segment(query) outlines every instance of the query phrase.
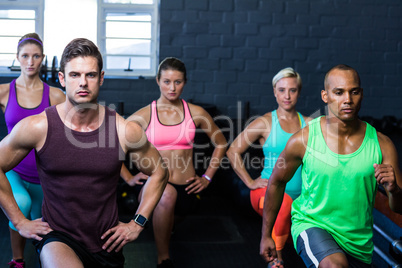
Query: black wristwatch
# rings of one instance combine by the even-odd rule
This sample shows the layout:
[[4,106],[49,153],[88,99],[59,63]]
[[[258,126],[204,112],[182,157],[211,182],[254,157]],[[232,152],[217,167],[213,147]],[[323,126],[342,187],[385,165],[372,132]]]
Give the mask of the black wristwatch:
[[148,226],[148,219],[140,214],[136,214],[133,219],[135,223],[136,223],[141,226],[145,228]]

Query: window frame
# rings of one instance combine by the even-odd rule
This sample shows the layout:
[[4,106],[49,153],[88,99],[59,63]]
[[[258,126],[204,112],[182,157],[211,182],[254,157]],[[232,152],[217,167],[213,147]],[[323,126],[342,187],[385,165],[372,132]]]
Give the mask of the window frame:
[[[108,55],[106,52],[106,42],[107,38],[106,33],[106,14],[109,13],[151,13],[151,49],[149,57],[150,57],[150,69],[139,70],[135,70],[128,72],[123,69],[119,70],[111,69],[107,69],[105,63],[104,65],[105,77],[112,77],[134,78],[145,77],[156,77],[157,67],[159,63],[159,54],[160,38],[159,34],[160,8],[160,0],[154,0],[154,4],[132,4],[110,3],[104,3],[104,0],[98,0],[97,43],[105,62]],[[142,54],[137,56],[143,56]]]
[[[28,2],[9,1],[5,2],[0,2],[0,10],[35,10],[35,32],[39,34],[45,43],[43,34],[44,32],[44,0],[33,0]],[[12,76],[14,74],[18,75],[21,73],[15,73],[7,68],[11,66],[0,66],[0,75],[8,75]],[[20,37],[22,36],[6,35],[0,35],[0,36],[5,37]],[[14,19],[9,19],[12,20]]]

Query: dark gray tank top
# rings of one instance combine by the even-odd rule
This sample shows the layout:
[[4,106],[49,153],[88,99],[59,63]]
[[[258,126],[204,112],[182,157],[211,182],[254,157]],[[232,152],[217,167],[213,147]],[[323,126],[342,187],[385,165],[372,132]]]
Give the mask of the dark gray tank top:
[[104,242],[100,237],[104,232],[118,223],[118,213],[116,195],[116,190],[124,157],[123,151],[119,143],[116,127],[116,112],[106,108],[104,120],[99,129],[89,132],[78,132],[67,128],[61,120],[55,106],[46,109],[48,124],[48,130],[46,140],[42,149],[37,152],[37,167],[44,194],[42,210],[43,220],[49,223],[52,229],[64,232],[83,244],[92,252],[99,252]]

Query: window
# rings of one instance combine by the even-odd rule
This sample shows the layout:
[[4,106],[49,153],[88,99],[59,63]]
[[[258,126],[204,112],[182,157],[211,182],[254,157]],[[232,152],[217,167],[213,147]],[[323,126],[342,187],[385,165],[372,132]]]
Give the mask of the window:
[[37,32],[41,37],[43,33],[43,0],[18,0],[14,1],[0,2],[0,72],[9,72],[9,67],[14,66],[19,66],[18,61],[15,61],[18,41],[24,34],[31,32]]
[[98,43],[104,58],[104,67],[106,75],[129,76],[155,76],[158,63],[159,47],[159,17],[158,12],[159,4],[159,0],[98,0],[99,5],[98,8]]
[[45,0],[44,23],[44,51],[47,56],[48,62],[48,66],[53,65],[53,59],[55,55],[57,58],[55,65],[58,66],[65,47],[72,39],[84,37],[90,40],[96,44],[97,42],[97,0]]
[[[30,32],[36,32],[43,38],[45,54],[47,55],[48,69],[53,62],[52,58],[57,57],[56,65],[60,59],[63,49],[72,38],[85,37],[97,44],[104,58],[104,68],[106,76],[128,77],[155,76],[158,63],[159,47],[159,0],[53,0],[14,0],[0,3],[0,66],[0,73],[10,73],[9,67],[13,64],[17,66],[19,62],[15,60],[16,46],[21,36]],[[8,27],[12,23],[13,27]]]

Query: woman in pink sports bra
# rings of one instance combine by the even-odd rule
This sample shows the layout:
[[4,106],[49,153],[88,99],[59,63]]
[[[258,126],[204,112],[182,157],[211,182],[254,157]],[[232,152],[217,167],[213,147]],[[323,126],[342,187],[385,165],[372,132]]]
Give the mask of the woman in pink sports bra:
[[[59,88],[51,87],[41,81],[39,74],[42,62],[45,56],[43,53],[43,44],[38,34],[34,33],[30,33],[23,36],[18,42],[16,58],[20,62],[21,72],[20,76],[10,83],[0,85],[0,106],[5,116],[8,132],[21,120],[28,116],[40,113],[48,106],[57,104],[65,101],[65,95]],[[34,152],[32,150],[23,161],[12,170],[6,173],[16,200],[19,207],[26,217],[33,219],[41,217],[41,208],[43,196],[42,189],[39,183],[39,179],[36,168]],[[10,268],[17,267],[25,267],[24,258],[24,251],[26,239],[20,235],[10,221],[9,225],[12,254],[12,260],[8,263]]]
[[[127,119],[135,121],[142,126],[149,140],[158,150],[170,171],[170,178],[162,197],[153,214],[152,222],[158,256],[157,267],[174,267],[169,255],[169,246],[175,215],[184,215],[195,209],[198,202],[197,194],[207,188],[219,166],[220,161],[225,154],[227,143],[225,138],[210,116],[202,107],[185,102],[180,97],[187,80],[186,75],[186,69],[184,63],[175,58],[166,58],[160,63],[156,80],[161,92],[160,98],[135,113]],[[200,177],[196,174],[193,164],[193,145],[196,128],[201,128],[208,136],[215,146],[210,163],[204,175]],[[123,165],[122,176],[130,185],[142,184],[141,179],[147,179],[146,175],[140,173],[133,177]]]

